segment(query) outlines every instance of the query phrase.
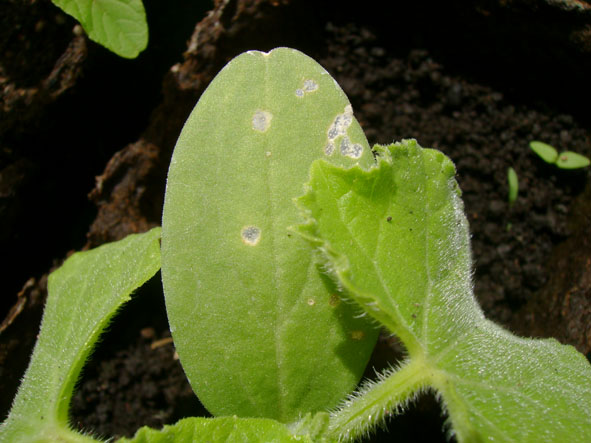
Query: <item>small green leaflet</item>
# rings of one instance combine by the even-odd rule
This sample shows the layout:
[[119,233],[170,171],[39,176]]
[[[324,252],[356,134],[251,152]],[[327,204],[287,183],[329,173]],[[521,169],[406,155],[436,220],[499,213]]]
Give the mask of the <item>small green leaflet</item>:
[[141,0],[51,0],[54,4],[79,21],[90,39],[100,44],[120,56],[126,58],[134,58],[147,47],[148,39],[148,28],[145,11]]
[[334,277],[365,310],[402,340],[408,351],[408,359],[399,369],[384,376],[381,381],[367,386],[332,416],[331,431],[334,438],[351,439],[367,430],[366,422],[379,420],[384,414],[384,405],[396,409],[420,390],[431,388],[437,391],[448,414],[452,431],[460,441],[547,442],[588,440],[591,435],[591,364],[572,347],[562,345],[553,339],[536,340],[517,337],[485,318],[473,295],[471,279],[472,265],[468,227],[452,162],[440,152],[422,148],[412,139],[384,147],[376,146],[379,164],[368,172],[357,167],[346,169],[319,160],[313,164],[307,193],[297,202],[308,222],[296,229],[321,250]]
[[555,164],[560,168],[565,169],[576,169],[586,167],[590,165],[591,163],[590,159],[582,155],[575,152],[568,151],[564,151],[559,154]]
[[159,227],[145,233],[131,235],[120,241],[107,244],[92,250],[75,253],[65,261],[63,265],[49,276],[48,287],[48,297],[43,316],[40,333],[30,363],[6,421],[0,427],[0,442],[63,441],[95,441],[69,429],[68,413],[72,392],[81,370],[92,348],[112,317],[123,304],[130,299],[130,294],[155,274],[160,267]]
[[558,153],[556,149],[552,146],[542,142],[538,141],[532,141],[529,145],[531,150],[533,151],[541,158],[546,162],[552,164],[556,162],[558,158]]

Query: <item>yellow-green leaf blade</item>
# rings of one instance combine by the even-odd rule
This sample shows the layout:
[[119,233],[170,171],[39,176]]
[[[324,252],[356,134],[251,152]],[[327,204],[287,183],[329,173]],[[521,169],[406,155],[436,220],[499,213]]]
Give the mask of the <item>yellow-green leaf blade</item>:
[[131,235],[120,241],[107,244],[92,250],[76,253],[67,259],[62,266],[51,274],[48,283],[48,297],[43,316],[40,333],[31,360],[8,417],[0,429],[0,442],[33,441],[38,438],[53,440],[60,438],[66,441],[86,441],[91,439],[68,431],[68,408],[73,389],[83,365],[99,336],[118,309],[130,298],[130,294],[155,274],[160,269],[160,228],[155,228],[146,233]]
[[559,154],[555,164],[560,168],[565,169],[576,169],[586,167],[591,164],[591,160],[584,156],[575,152],[569,151],[564,151]]
[[[434,365],[444,371],[446,377],[435,381],[434,386],[441,392],[449,410],[452,426],[459,436],[476,435],[481,437],[513,442],[562,441],[584,442],[591,434],[591,368],[585,357],[570,346],[562,345],[553,339],[537,340],[517,337],[486,319],[473,333],[461,338],[444,353],[434,358]],[[465,411],[469,420],[455,419],[454,409]]]
[[541,158],[546,162],[551,164],[556,162],[558,157],[558,153],[556,149],[552,146],[542,142],[538,141],[532,141],[529,145],[531,150],[533,151]]
[[312,246],[286,229],[298,221],[298,213],[291,200],[302,193],[313,160],[324,157],[335,163],[371,165],[374,159],[363,133],[342,90],[322,67],[301,52],[281,47],[268,53],[250,52],[236,57],[220,72],[202,96],[186,124],[176,146],[169,171],[163,219],[163,280],[167,309],[176,347],[190,383],[205,406],[215,415],[259,416],[291,423],[302,414],[332,407],[357,384],[375,341],[377,330],[362,319],[355,319],[353,308],[340,300],[336,286],[319,270]]

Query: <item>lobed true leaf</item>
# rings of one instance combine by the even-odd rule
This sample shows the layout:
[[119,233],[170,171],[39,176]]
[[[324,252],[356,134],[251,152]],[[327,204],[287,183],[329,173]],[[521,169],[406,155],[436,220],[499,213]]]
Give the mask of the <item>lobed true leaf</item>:
[[319,161],[313,164],[307,194],[298,201],[308,222],[296,230],[321,249],[338,281],[366,311],[401,339],[408,351],[408,359],[399,370],[392,372],[348,402],[332,417],[333,436],[348,440],[365,431],[373,421],[367,417],[382,416],[384,405],[397,406],[416,392],[430,387],[436,390],[449,415],[452,431],[460,441],[582,441],[591,434],[591,366],[582,354],[553,340],[534,340],[517,337],[485,318],[473,295],[471,278],[472,266],[468,227],[452,162],[440,152],[421,148],[413,139],[385,147],[375,146],[379,165],[368,171],[357,167],[346,169]]

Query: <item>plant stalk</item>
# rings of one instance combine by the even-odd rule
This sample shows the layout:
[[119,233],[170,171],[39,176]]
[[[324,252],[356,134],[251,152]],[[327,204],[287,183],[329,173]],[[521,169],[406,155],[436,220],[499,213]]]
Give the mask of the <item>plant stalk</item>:
[[380,377],[377,382],[368,382],[349,398],[342,407],[330,415],[329,429],[327,437],[341,441],[352,441],[363,435],[367,435],[375,426],[379,424],[389,415],[399,413],[407,403],[416,397],[429,383],[434,374],[424,363],[422,358],[408,359],[396,371],[389,371]]

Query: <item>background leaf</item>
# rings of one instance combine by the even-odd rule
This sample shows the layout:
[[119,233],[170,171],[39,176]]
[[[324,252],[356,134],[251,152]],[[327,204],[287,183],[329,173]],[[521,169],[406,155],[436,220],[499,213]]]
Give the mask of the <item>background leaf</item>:
[[40,333],[31,360],[8,417],[0,429],[0,441],[10,442],[53,441],[93,441],[68,429],[68,410],[73,389],[83,365],[98,338],[116,311],[130,298],[130,294],[155,274],[160,268],[159,227],[146,233],[131,235],[120,241],[107,244],[92,250],[76,253],[69,257],[60,268],[50,274],[48,282],[48,297],[43,316]]
[[51,0],[54,4],[79,21],[90,39],[100,44],[120,56],[126,58],[134,58],[147,47],[148,39],[148,28],[145,11],[141,0]]
[[560,153],[556,161],[557,166],[563,169],[573,169],[582,168],[590,165],[591,163],[590,159],[580,154],[570,151],[565,151]]
[[175,344],[188,379],[203,404],[215,415],[230,415],[268,417],[287,422],[298,419],[302,413],[318,411],[334,406],[359,380],[375,342],[378,330],[362,319],[355,319],[353,308],[341,300],[336,286],[319,270],[311,245],[286,230],[299,219],[292,200],[302,193],[313,160],[324,157],[338,164],[373,165],[373,157],[363,133],[353,115],[348,99],[329,74],[312,59],[293,49],[279,48],[268,53],[250,52],[238,56],[223,69],[206,90],[185,125],[175,149],[169,171],[163,216],[162,273],[168,315]]
[[509,167],[507,172],[508,186],[508,201],[511,206],[516,200],[518,195],[519,187],[519,183],[516,171],[511,167]]
[[529,145],[532,150],[541,158],[548,163],[555,163],[558,157],[558,153],[554,147],[545,143],[537,141],[532,141]]
[[451,161],[440,152],[421,148],[413,139],[386,147],[376,147],[380,156],[379,166],[369,172],[356,168],[346,170],[320,161],[313,163],[309,192],[299,201],[309,221],[299,231],[322,249],[339,281],[364,309],[401,338],[408,351],[409,359],[400,370],[367,387],[335,414],[331,426],[340,438],[350,438],[366,430],[370,417],[383,416],[384,406],[395,407],[414,395],[406,389],[411,385],[415,392],[430,387],[437,389],[449,414],[451,425],[459,441],[583,441],[591,435],[591,365],[575,349],[552,340],[530,340],[516,337],[485,318],[472,294],[469,231]]

